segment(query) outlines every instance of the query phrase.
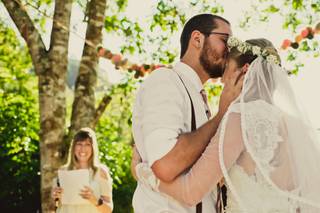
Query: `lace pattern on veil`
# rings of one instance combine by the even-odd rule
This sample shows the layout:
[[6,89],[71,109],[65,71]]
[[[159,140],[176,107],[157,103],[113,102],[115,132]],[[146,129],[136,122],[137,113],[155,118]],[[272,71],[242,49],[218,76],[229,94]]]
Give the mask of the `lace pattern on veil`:
[[[250,157],[255,166],[254,173],[256,182],[261,182],[261,193],[257,192],[257,196],[261,198],[266,195],[271,194],[284,202],[273,203],[279,210],[289,208],[294,212],[302,212],[315,213],[320,211],[319,196],[320,188],[316,186],[317,182],[320,178],[320,168],[314,160],[320,160],[320,156],[319,145],[312,136],[312,132],[309,125],[300,110],[287,79],[284,70],[277,65],[268,62],[258,57],[250,66],[244,82],[243,90],[240,96],[234,103],[240,110],[242,138],[246,152]],[[230,114],[227,114],[221,124],[221,130],[219,140],[219,162],[229,190],[243,212],[250,212],[251,208],[249,199],[254,199],[254,195],[250,198],[243,193],[249,194],[250,189],[246,192],[234,180],[230,175],[230,170],[225,166],[224,151],[224,140],[226,128],[226,123]],[[242,162],[237,161],[236,164],[242,168],[246,169],[247,165]],[[260,203],[263,207],[263,202],[269,202],[260,200]],[[268,187],[262,187],[263,185],[267,185]],[[266,212],[272,212],[272,210]]]

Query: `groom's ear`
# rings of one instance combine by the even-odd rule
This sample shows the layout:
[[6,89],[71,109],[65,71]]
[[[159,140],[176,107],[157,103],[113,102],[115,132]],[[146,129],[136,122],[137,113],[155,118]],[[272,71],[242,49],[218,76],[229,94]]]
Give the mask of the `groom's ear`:
[[198,49],[202,48],[204,39],[204,35],[199,31],[198,30],[194,30],[191,34],[190,40],[190,44],[197,49]]

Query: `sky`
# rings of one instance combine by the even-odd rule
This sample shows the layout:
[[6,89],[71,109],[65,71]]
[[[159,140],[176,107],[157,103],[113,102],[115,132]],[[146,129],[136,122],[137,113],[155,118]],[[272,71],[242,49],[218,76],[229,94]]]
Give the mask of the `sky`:
[[[222,16],[229,20],[232,25],[233,35],[243,40],[250,38],[259,38],[263,37],[269,39],[276,47],[280,47],[283,39],[287,38],[291,39],[294,37],[290,33],[283,30],[281,24],[283,23],[276,17],[267,24],[258,24],[246,30],[241,29],[238,25],[239,21],[243,17],[243,12],[250,7],[250,0],[229,0],[225,1],[217,1],[224,6],[224,13]],[[312,57],[304,57],[302,59],[305,65],[297,76],[291,76],[290,81],[297,96],[304,107],[306,114],[313,125],[320,130],[320,95],[316,92],[320,91],[320,60]],[[69,54],[71,58],[80,59],[82,53],[83,43],[83,39],[85,36],[86,25],[82,23],[83,15],[78,7],[74,7],[71,19],[72,31],[69,46]],[[139,23],[145,23],[145,18],[152,15],[153,10],[152,7],[152,1],[140,0],[129,0],[127,14],[131,19],[139,21]],[[115,70],[113,65],[107,60],[101,58],[100,62],[100,66],[108,78],[111,83],[118,83],[124,76],[117,70]],[[103,45],[115,53],[120,49],[119,47],[122,42],[121,38],[104,34],[104,38]],[[1,4],[0,6],[0,18],[9,21],[8,15]],[[48,47],[50,38],[49,36],[50,32],[48,31],[44,37],[45,43]],[[138,55],[129,56],[131,60],[138,62],[142,58]],[[178,41],[180,32],[171,38],[174,41]],[[193,15],[193,11],[188,11],[189,18]],[[51,23],[49,21],[46,28],[51,29]],[[285,53],[280,51],[280,55]],[[318,35],[318,39],[320,39],[320,35]],[[179,42],[175,42],[177,46]],[[142,7],[138,5],[145,5]]]

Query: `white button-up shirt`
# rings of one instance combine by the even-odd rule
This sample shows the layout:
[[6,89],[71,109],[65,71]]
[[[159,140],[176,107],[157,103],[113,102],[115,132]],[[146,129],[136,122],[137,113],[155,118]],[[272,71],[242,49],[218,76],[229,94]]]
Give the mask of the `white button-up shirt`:
[[[148,162],[149,166],[167,154],[176,144],[178,135],[182,133],[191,131],[191,105],[189,96],[183,84],[177,74],[181,77],[187,88],[192,100],[195,112],[196,124],[197,128],[204,124],[208,119],[205,112],[206,111],[205,104],[200,93],[203,88],[200,78],[192,68],[182,62],[178,62],[172,69],[161,68],[152,72],[142,84],[137,92],[136,99],[133,111],[133,134],[135,143],[140,154],[144,162]],[[177,201],[162,193],[155,192],[138,182],[138,185],[134,194],[133,201],[133,206],[136,213],[195,213],[196,207],[189,207]],[[202,213],[215,213],[214,203],[215,197],[209,192],[202,201]]]

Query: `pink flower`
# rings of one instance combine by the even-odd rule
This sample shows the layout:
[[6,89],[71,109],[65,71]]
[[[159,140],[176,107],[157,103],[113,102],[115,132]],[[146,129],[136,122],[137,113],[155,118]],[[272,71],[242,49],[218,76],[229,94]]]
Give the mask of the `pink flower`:
[[113,63],[117,63],[121,61],[121,55],[117,54],[114,54],[111,59],[111,60]]
[[301,31],[301,34],[302,38],[306,38],[308,36],[309,32],[309,30],[307,29],[305,29]]
[[157,69],[163,67],[163,65],[155,65],[154,69]]
[[283,41],[282,48],[285,49],[291,45],[291,41],[288,39],[286,39]]
[[105,50],[102,46],[100,49],[99,47],[98,54],[99,58],[100,57],[104,56],[105,52]]

